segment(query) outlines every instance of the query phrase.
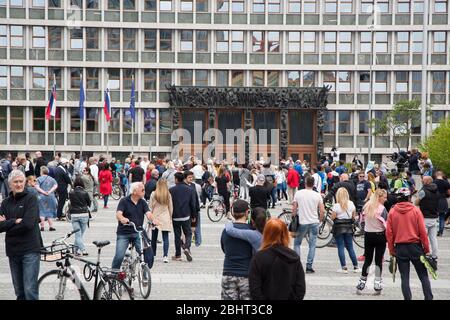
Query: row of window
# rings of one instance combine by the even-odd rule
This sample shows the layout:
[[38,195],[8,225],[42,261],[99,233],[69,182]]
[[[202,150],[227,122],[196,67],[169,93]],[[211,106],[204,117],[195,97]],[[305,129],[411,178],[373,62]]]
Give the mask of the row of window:
[[[246,52],[247,43],[251,42],[251,52],[259,53],[264,52],[281,52],[283,47],[282,37],[286,38],[285,51],[289,53],[317,53],[319,36],[322,36],[322,53],[351,53],[357,50],[353,44],[359,40],[359,53],[370,53],[374,41],[374,52],[379,53],[389,53],[392,39],[394,41],[395,53],[419,53],[423,51],[422,31],[401,31],[395,32],[377,31],[373,33],[373,38],[371,32],[353,32],[343,31],[339,32],[331,31],[322,33],[313,31],[290,31],[286,32],[274,31],[215,31],[215,52]],[[133,51],[137,50],[138,29],[131,29],[107,28],[104,33],[106,40],[106,50],[111,51]],[[48,27],[35,26],[30,27],[32,48],[63,49],[63,27]],[[67,41],[70,49],[85,49],[93,50],[100,49],[102,29],[98,28],[81,28],[68,30]],[[178,34],[180,51],[191,52],[208,52],[213,32],[202,30],[179,30]],[[145,29],[143,33],[143,48],[147,51],[173,51],[174,30],[167,30]],[[22,48],[26,46],[26,26],[0,25],[0,47],[8,47],[8,28],[9,30],[9,45],[13,48]],[[435,31],[430,33],[432,38],[432,53],[447,53],[447,31]]]
[[[355,12],[356,0],[271,0],[178,0],[177,2],[173,0],[144,0],[143,8],[147,11],[156,11],[158,7],[160,11],[168,11],[179,10],[182,12],[192,12],[194,8],[199,12],[208,12],[210,7],[214,5],[213,11],[218,12],[224,12],[243,13],[247,12],[247,3],[251,3],[250,12],[255,13],[265,13],[267,8],[267,13],[282,13],[284,9],[287,13],[317,13],[319,9],[319,5],[321,2],[324,13],[351,13]],[[395,1],[383,0],[378,0],[375,6],[373,0],[362,0],[360,4],[360,13],[371,14],[375,8],[376,12],[385,13],[393,12],[400,13],[424,13],[424,0],[418,0],[413,1],[407,0],[399,0]],[[105,10],[138,10],[137,4],[141,1],[131,0],[109,0],[103,5]],[[79,8],[94,9],[100,9],[101,1],[97,0],[70,0],[70,7],[75,6]],[[447,13],[448,0],[434,0],[432,3],[432,12],[437,13]],[[48,0],[48,8],[61,8],[63,4],[61,0]],[[10,7],[23,7],[26,0],[9,0]],[[45,0],[32,0],[32,6],[36,8],[41,8],[45,6]],[[0,0],[0,6],[6,5],[7,0]],[[141,2],[138,7],[143,7]]]
[[[223,86],[257,86],[278,87],[283,85],[281,77],[286,77],[286,86],[291,87],[305,87],[327,85],[331,86],[331,91],[346,92],[370,92],[370,73],[366,71],[298,71],[256,70],[247,72],[240,70],[199,70],[186,69],[178,71],[178,85],[187,86],[206,86],[210,85]],[[81,76],[84,73],[85,85],[86,90],[101,90],[108,74],[108,86],[110,90],[131,90],[132,79],[134,75],[138,90],[141,88],[139,81],[143,81],[142,90],[147,91],[166,91],[166,87],[174,82],[175,71],[166,69],[143,69],[141,74],[140,70],[111,68],[104,70],[106,76],[102,76],[102,69],[96,68],[83,68],[75,67],[66,69],[67,79],[64,74],[64,69],[56,67],[30,67],[31,89],[46,89],[46,81],[48,81],[48,89],[52,85],[54,73],[58,88],[63,88],[64,84],[63,78],[68,80],[68,89],[79,89]],[[373,91],[380,93],[386,93],[391,91],[391,80],[394,86],[394,93],[420,93],[422,85],[421,71],[374,71]],[[0,66],[0,88],[7,88],[9,83],[11,89],[21,89],[26,88],[26,67],[18,66]],[[445,93],[447,78],[446,71],[435,71],[430,73],[431,93]],[[210,79],[214,72],[214,82]],[[250,83],[245,80],[248,76]]]

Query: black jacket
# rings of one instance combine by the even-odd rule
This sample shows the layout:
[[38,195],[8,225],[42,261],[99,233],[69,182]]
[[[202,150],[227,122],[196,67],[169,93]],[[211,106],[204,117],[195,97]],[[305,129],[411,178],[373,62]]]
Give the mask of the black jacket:
[[152,192],[156,190],[156,188],[157,180],[156,180],[152,177],[147,183],[146,181],[145,188],[145,199],[148,201],[150,198]]
[[[0,211],[6,218],[5,222],[0,222],[0,232],[6,232],[5,240],[7,256],[19,256],[35,252],[39,252],[41,247],[41,236],[39,226],[40,219],[39,216],[39,207],[37,198],[32,194],[26,191],[16,194],[15,196],[11,193],[9,197],[3,200],[1,204]],[[23,219],[19,224],[15,224],[16,219],[20,219],[19,218]]]
[[70,205],[69,209],[69,213],[72,214],[86,213],[89,212],[89,208],[91,204],[90,200],[89,195],[82,187],[78,186],[74,188],[76,189],[71,190],[69,194]]
[[438,192],[437,184],[432,183],[428,185],[424,185],[422,189],[425,193],[425,197],[421,199],[419,203],[420,209],[424,216],[424,218],[430,218],[434,219],[438,218],[438,208],[440,195]]
[[66,192],[67,194],[67,188],[71,183],[71,182],[67,169],[62,168],[62,166],[58,166],[54,171],[54,179],[57,181],[58,185],[57,192],[59,193]]
[[170,188],[169,191],[172,197],[173,207],[173,212],[172,219],[181,218],[185,218],[189,217],[197,219],[196,202],[195,197],[198,197],[189,186],[184,183],[177,183],[174,187]]
[[257,186],[254,186],[249,189],[250,205],[252,209],[259,207],[266,209],[267,209],[268,205],[268,201],[270,198],[271,194],[269,189],[264,186],[259,185],[255,185]]
[[249,274],[249,279],[250,295],[253,300],[303,300],[306,291],[305,276],[302,264],[297,253],[291,249],[281,245],[277,245],[258,251],[253,257],[250,267]]
[[328,202],[332,200],[336,193],[339,188],[343,187],[348,191],[349,195],[351,201],[355,204],[357,203],[356,188],[355,184],[351,181],[347,180],[345,181],[341,181],[337,183],[335,183],[327,195],[324,200],[324,202]]
[[46,166],[47,162],[46,161],[43,157],[38,157],[40,158],[36,158],[35,165],[35,176],[38,177],[40,176],[40,170],[41,166]]

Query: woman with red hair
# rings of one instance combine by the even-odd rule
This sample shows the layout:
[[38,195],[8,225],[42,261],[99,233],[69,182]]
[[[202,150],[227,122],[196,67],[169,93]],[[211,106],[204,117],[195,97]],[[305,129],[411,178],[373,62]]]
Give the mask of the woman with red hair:
[[293,250],[289,248],[290,238],[288,229],[285,223],[279,219],[271,219],[266,222],[263,234],[263,239],[260,251],[254,254],[251,263],[249,273],[249,279],[250,295],[253,300],[303,300],[306,290],[305,279],[305,273],[298,254]]

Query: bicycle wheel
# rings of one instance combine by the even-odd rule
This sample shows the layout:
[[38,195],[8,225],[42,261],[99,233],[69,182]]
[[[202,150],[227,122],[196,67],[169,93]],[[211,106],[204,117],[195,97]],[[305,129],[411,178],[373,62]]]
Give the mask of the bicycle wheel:
[[321,248],[327,246],[332,240],[333,235],[332,234],[332,230],[333,222],[329,219],[328,219],[323,223],[319,224],[319,228],[317,237],[316,246],[316,247]]
[[357,222],[354,223],[353,232],[353,240],[356,245],[361,248],[364,249],[364,230],[362,226]]
[[283,211],[278,217],[278,219],[282,220],[288,227],[292,220],[292,213],[289,211]]
[[151,278],[151,274],[150,269],[147,264],[142,264],[140,268],[139,267],[138,278],[139,286],[141,294],[144,299],[148,298],[151,292],[151,284],[152,286]]
[[212,200],[210,204],[208,205],[207,210],[207,214],[209,219],[213,222],[217,222],[221,220],[225,212],[225,208],[223,202],[222,202],[218,200]]
[[118,185],[114,185],[112,189],[111,197],[115,200],[119,200],[121,197],[121,190],[119,186]]
[[116,276],[110,275],[104,277],[102,281],[98,284],[94,300],[134,300],[132,289],[127,285],[125,281],[118,279]]
[[64,270],[52,270],[39,277],[38,284],[39,300],[83,300],[84,297],[80,288],[77,288],[76,284],[72,281],[68,275],[64,275]]

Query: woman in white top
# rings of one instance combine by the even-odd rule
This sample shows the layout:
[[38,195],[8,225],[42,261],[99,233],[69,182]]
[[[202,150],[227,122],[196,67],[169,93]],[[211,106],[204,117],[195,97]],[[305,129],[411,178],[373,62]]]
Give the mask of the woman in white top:
[[346,266],[344,246],[346,248],[353,264],[353,271],[358,272],[361,270],[358,266],[356,255],[353,246],[353,240],[352,219],[354,219],[356,212],[356,208],[353,202],[349,200],[349,196],[348,191],[342,187],[338,189],[336,196],[336,202],[332,208],[332,219],[334,220],[333,233],[334,237],[335,237],[338,250],[338,254],[341,266],[341,268],[337,271],[340,273],[349,273]]
[[282,167],[280,166],[275,172],[275,176],[277,184],[277,191],[278,201],[281,201],[282,197],[284,196],[287,202],[288,199],[286,191],[287,187],[286,180],[286,174]]
[[375,274],[374,289],[379,294],[382,289],[382,283],[381,278],[383,259],[387,241],[385,235],[387,216],[387,212],[384,204],[387,199],[387,192],[383,189],[377,189],[370,198],[369,202],[367,202],[363,209],[362,221],[365,222],[364,231],[365,262],[362,268],[362,274],[357,286],[357,292],[359,295],[365,287],[369,268],[372,263],[374,255],[375,253]]

